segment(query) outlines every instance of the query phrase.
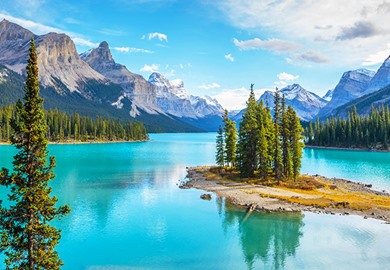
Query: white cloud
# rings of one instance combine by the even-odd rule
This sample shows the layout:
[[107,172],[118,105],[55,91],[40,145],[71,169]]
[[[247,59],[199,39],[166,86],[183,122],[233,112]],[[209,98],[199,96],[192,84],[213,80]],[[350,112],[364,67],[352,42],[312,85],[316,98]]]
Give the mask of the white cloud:
[[199,86],[198,87],[198,88],[207,90],[212,89],[216,89],[222,87],[219,84],[214,82],[215,83],[207,84],[203,84]]
[[[246,102],[248,99],[250,91],[249,89],[245,87],[240,87],[242,88],[230,89],[224,89],[212,96],[213,98],[217,99],[220,104],[225,108],[229,110],[239,110],[245,108],[246,104]],[[271,90],[269,89],[255,89],[254,92],[257,100],[266,90]]]
[[371,66],[383,63],[385,59],[390,56],[390,43],[387,44],[387,49],[381,51],[375,52],[377,53],[370,54],[365,58],[362,64],[364,66]]
[[113,49],[120,52],[127,53],[153,53],[153,51],[148,50],[144,49],[129,47],[114,47]]
[[153,64],[149,65],[145,64],[144,67],[143,67],[138,71],[143,72],[149,73],[158,72],[159,68],[159,65],[157,64]]
[[[148,40],[151,40],[155,38],[159,39],[160,41],[164,41],[168,42],[168,38],[166,34],[161,33],[157,32],[153,32],[155,33],[149,33],[147,37],[148,37]],[[142,39],[145,39],[146,38],[145,34],[143,37],[142,35]]]
[[297,76],[284,72],[277,74],[278,79],[284,81],[293,81],[299,78],[299,75],[295,75]]
[[99,43],[95,43],[89,40],[83,39],[84,38],[74,37],[70,36],[74,42],[75,44],[84,46],[92,48],[100,46],[99,45]]
[[308,51],[303,53],[294,55],[294,57],[296,60],[300,60],[317,63],[325,63],[330,62],[329,58],[328,58],[324,55],[321,53],[313,51]]
[[[390,14],[390,4],[388,0],[365,0],[343,1],[341,13],[339,0],[316,1],[308,0],[287,0],[283,1],[267,0],[260,1],[256,0],[226,0],[224,1],[207,1],[208,5],[215,6],[222,15],[232,25],[240,29],[248,30],[252,33],[266,34],[265,39],[254,39],[244,43],[236,40],[237,45],[240,45],[241,49],[267,49],[271,48],[276,51],[274,46],[266,47],[268,38],[274,38],[295,44],[304,44],[303,52],[298,52],[303,56],[295,59],[289,56],[290,59],[301,61],[309,61],[317,63],[324,63],[332,61],[332,65],[342,67],[361,64],[367,57],[378,53],[385,48],[377,50],[382,44],[388,45],[390,37],[390,25],[388,21]],[[320,57],[306,53],[314,51],[331,58]],[[288,46],[282,46],[279,50],[288,51]]]
[[225,59],[227,59],[229,61],[234,62],[235,61],[234,57],[230,54],[226,54],[225,56],[224,54]]
[[49,33],[49,32],[64,33],[71,37],[75,44],[92,48],[97,46],[100,44],[92,42],[90,40],[83,38],[78,34],[53,27],[42,24],[29,20],[21,18],[14,17],[10,15],[4,13],[0,13],[0,19],[3,18],[19,25],[29,30],[35,34],[41,35]]
[[295,51],[301,47],[301,45],[297,44],[297,43],[284,40],[277,39],[273,39],[263,40],[256,38],[250,40],[240,41],[235,38],[233,40],[234,44],[242,50],[253,50],[260,49],[273,51],[278,53],[285,52],[291,52]]
[[277,76],[279,80],[280,81],[274,82],[275,85],[279,85],[283,87],[292,82],[293,81],[297,80],[299,77],[299,75],[295,75],[284,72],[280,73]]

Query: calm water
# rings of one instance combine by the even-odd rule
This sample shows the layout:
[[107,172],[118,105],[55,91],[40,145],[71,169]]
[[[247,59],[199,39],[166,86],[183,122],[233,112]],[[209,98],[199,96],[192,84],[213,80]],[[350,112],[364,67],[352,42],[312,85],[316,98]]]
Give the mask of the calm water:
[[[177,187],[178,182],[185,178],[185,166],[214,164],[215,134],[161,134],[151,136],[152,141],[144,143],[97,144],[77,145],[50,145],[50,152],[57,157],[56,179],[52,183],[54,191],[61,203],[68,203],[72,209],[71,214],[57,224],[63,231],[59,251],[65,265],[62,269],[71,270],[85,269],[92,270],[168,269],[383,269],[390,265],[390,226],[375,220],[365,220],[361,217],[320,215],[308,213],[300,214],[271,214],[255,213],[244,222],[245,212],[229,205],[217,198],[205,202],[198,197],[203,193],[197,190],[182,190]],[[390,154],[323,150],[305,150],[302,172],[352,179],[373,183],[376,187],[390,190]],[[0,166],[10,167],[14,151],[11,146],[0,146]],[[2,190],[0,195],[3,199],[6,193]],[[0,269],[5,267],[0,263]]]

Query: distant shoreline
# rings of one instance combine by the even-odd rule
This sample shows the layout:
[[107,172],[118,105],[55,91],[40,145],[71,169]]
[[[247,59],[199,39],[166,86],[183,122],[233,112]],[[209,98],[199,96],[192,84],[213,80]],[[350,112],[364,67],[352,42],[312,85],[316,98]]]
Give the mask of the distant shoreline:
[[[115,141],[58,141],[60,142],[50,141],[47,143],[50,145],[67,145],[86,144],[102,144],[121,143],[129,143],[146,142],[151,140],[149,139],[145,139],[147,140],[139,140],[125,141],[121,140]],[[9,142],[0,142],[0,145],[11,145],[11,143]]]
[[321,149],[338,150],[356,151],[367,152],[378,152],[389,153],[390,151],[390,150],[371,149],[369,148],[355,148],[337,147],[317,146],[305,145],[305,148],[310,149]]
[[370,189],[372,185],[368,184],[358,183],[343,179],[331,178],[315,175],[306,177],[311,177],[327,185],[312,192],[305,190],[274,186],[266,186],[259,184],[251,184],[244,182],[231,181],[221,177],[210,180],[206,176],[214,166],[201,166],[188,168],[187,182],[183,183],[179,188],[194,188],[215,193],[218,196],[224,197],[229,201],[237,206],[248,208],[248,211],[283,212],[297,212],[306,211],[321,214],[359,215],[365,219],[372,218],[384,221],[390,225],[390,194],[384,191],[381,192]]

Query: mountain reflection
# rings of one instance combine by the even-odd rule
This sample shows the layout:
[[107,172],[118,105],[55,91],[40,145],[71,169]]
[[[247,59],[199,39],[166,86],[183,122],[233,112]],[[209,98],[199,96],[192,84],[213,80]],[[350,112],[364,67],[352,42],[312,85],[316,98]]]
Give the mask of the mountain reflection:
[[255,269],[258,264],[261,268],[270,269],[283,269],[287,257],[295,255],[295,251],[299,246],[299,242],[302,235],[302,229],[304,225],[303,221],[303,214],[299,213],[261,213],[255,212],[251,214],[249,218],[245,220],[246,211],[242,209],[238,209],[230,204],[225,202],[224,199],[218,198],[217,202],[220,215],[223,215],[223,221],[222,225],[225,233],[231,228],[237,227],[240,235],[240,242],[245,261],[247,265],[248,269]]

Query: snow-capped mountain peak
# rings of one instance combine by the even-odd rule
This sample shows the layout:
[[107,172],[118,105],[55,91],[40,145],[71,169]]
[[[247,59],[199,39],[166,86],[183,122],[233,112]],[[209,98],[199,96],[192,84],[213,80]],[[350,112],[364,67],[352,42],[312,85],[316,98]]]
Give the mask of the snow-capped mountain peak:
[[[292,84],[294,85],[289,85],[279,91],[280,95],[284,96],[287,106],[292,106],[296,111],[299,117],[305,120],[311,120],[319,111],[323,107],[327,104],[327,101],[323,99],[317,95],[305,89],[298,84]],[[264,104],[269,106],[272,108],[274,101],[275,91],[266,91],[260,98],[257,102],[263,101]]]
[[157,105],[169,114],[180,117],[193,118],[201,118],[210,115],[222,115],[224,111],[221,105],[216,100],[209,97],[203,97],[191,95],[185,89],[183,81],[179,79],[177,79],[170,81],[161,74],[155,72],[151,74],[148,81],[156,87]]

